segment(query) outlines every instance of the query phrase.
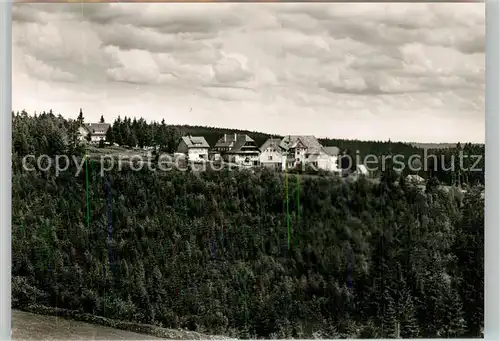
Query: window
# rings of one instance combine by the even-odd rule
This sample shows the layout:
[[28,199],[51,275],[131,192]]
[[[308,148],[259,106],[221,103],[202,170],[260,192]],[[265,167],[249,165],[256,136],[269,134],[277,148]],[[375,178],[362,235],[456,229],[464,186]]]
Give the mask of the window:
[[268,157],[268,161],[272,161],[272,155],[269,155]]

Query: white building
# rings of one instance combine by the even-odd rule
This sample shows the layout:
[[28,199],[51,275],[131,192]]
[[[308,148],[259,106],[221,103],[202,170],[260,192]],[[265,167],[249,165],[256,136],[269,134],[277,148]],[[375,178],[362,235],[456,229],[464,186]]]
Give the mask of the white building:
[[411,175],[406,175],[408,176],[404,179],[409,183],[410,183],[418,185],[425,184],[426,180],[420,176],[415,174],[409,174]]
[[284,150],[280,145],[280,139],[270,138],[259,148],[261,153],[259,157],[260,163],[262,166],[276,169],[280,169],[282,166],[283,158],[283,154]]
[[259,166],[260,157],[260,151],[254,140],[247,135],[234,133],[235,134],[226,134],[215,144],[213,152],[215,157],[218,153],[227,162],[233,163],[244,166]]
[[283,170],[297,167],[301,165],[305,165],[310,164],[314,167],[318,167],[318,158],[320,158],[321,152],[323,147],[315,137],[311,135],[307,136],[288,135],[281,140],[280,145],[284,151],[282,166]]
[[106,134],[109,129],[111,125],[108,123],[88,123],[90,124],[85,124],[79,128],[79,135],[81,140],[86,140],[88,135],[90,137],[90,142],[96,144],[102,141],[106,141]]
[[316,160],[318,169],[320,169],[331,172],[340,173],[340,169],[338,163],[339,148],[335,147],[323,147],[320,151],[319,155],[318,155]]
[[209,144],[207,142],[204,137],[183,136],[181,140],[177,149],[177,153],[181,153],[187,156],[190,161],[197,162],[207,161],[208,159]]

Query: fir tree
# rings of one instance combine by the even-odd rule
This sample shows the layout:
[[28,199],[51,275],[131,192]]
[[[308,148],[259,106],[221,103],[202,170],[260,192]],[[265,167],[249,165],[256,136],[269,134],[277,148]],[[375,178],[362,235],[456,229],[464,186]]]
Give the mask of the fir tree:
[[397,335],[397,325],[398,321],[397,318],[397,314],[395,308],[394,300],[387,289],[385,289],[383,294],[383,298],[384,302],[382,308],[381,306],[382,312],[382,332],[384,337],[391,338],[395,338]]
[[82,109],[80,109],[79,114],[77,120],[77,121],[80,126],[83,125],[84,121],[84,118]]

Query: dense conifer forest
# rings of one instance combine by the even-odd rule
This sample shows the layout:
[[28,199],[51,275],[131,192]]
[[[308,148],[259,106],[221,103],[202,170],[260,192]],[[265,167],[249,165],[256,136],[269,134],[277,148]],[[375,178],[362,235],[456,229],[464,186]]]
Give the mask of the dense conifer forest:
[[[374,183],[362,178],[352,182],[327,176],[305,177],[260,171],[152,172],[146,169],[137,172],[127,168],[111,170],[101,177],[99,163],[92,163],[77,176],[75,166],[56,176],[53,169],[27,171],[21,166],[24,155],[84,155],[75,135],[84,115],[75,120],[67,120],[50,112],[33,116],[23,113],[13,113],[12,306],[20,308],[34,304],[70,309],[116,319],[246,338],[274,338],[479,337],[483,323],[484,201],[481,196],[485,172],[452,172],[442,168],[424,176],[428,179],[425,192],[410,184],[390,167],[380,174],[380,183]],[[215,128],[179,127],[124,118],[113,122],[110,138],[122,145],[159,145],[165,151],[173,151],[180,136],[188,131],[194,135],[203,130],[211,131],[210,143],[224,132]],[[368,153],[422,152],[417,148],[402,143],[329,140],[323,143]],[[468,145],[441,151],[448,156],[468,148],[484,154],[484,147]],[[468,191],[441,190],[439,184],[452,184],[457,181],[464,185]],[[250,136],[264,140],[269,135],[249,132]]]

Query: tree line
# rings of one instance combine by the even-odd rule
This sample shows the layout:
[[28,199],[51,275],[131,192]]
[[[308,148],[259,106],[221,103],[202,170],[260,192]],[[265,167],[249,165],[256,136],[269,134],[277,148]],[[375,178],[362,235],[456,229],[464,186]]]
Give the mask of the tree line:
[[[331,139],[322,138],[318,141],[324,146],[335,146],[339,148],[340,154],[338,159],[339,167],[348,173],[356,170],[357,163],[369,162],[368,155],[376,157],[377,162],[369,166],[376,168],[372,175],[380,178],[385,162],[384,157],[399,157],[406,165],[401,171],[402,175],[417,174],[426,179],[434,178],[444,185],[453,186],[484,185],[484,159],[485,151],[484,144],[458,143],[453,148],[431,149],[424,150],[409,143],[385,141],[370,141]],[[257,146],[262,145],[269,137],[281,138],[282,136],[244,130],[235,130],[213,127],[167,125],[164,119],[159,123],[154,121],[149,123],[143,118],[118,117],[112,124],[106,135],[107,144],[115,144],[127,148],[140,147],[154,147],[158,152],[175,153],[182,135],[204,136],[210,146],[215,145],[219,138],[226,133],[247,134],[256,141]],[[13,122],[20,125],[15,134],[14,139],[18,152],[28,154],[35,150],[48,151],[56,155],[65,146],[64,141],[68,147],[66,152],[78,153],[81,146],[77,140],[78,128],[85,120],[82,109],[75,120],[67,120],[59,115],[56,117],[51,110],[31,117],[24,111],[13,114]],[[31,136],[26,125],[34,124],[33,133],[43,146],[36,147],[37,140],[30,143]],[[418,155],[419,165],[412,165],[413,169],[409,168],[411,157]],[[56,150],[47,150],[49,144]],[[104,122],[105,117],[101,116],[100,123]]]

